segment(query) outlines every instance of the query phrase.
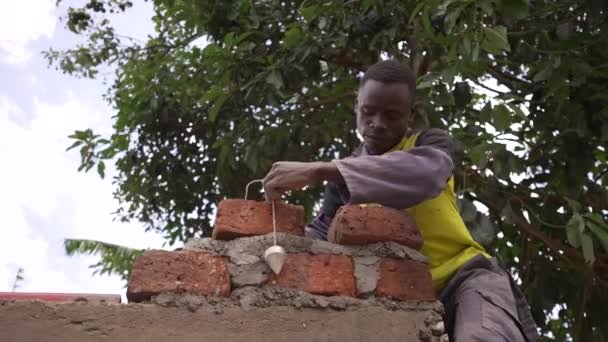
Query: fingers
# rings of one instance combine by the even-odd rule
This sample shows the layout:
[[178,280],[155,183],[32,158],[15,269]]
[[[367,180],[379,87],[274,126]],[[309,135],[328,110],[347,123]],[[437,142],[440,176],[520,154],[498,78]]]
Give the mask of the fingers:
[[281,188],[276,186],[276,180],[275,165],[269,173],[263,180],[264,194],[267,201],[280,200],[282,195],[286,191],[281,191]]
[[281,201],[281,199],[283,195],[288,189],[284,188],[268,188],[270,189],[265,189],[265,197],[267,201]]
[[[287,191],[298,188],[293,181],[294,175],[289,166],[292,165],[288,162],[275,162],[267,176],[263,179],[263,183],[266,200],[270,201],[275,200],[281,200],[282,195]],[[296,173],[295,177],[297,177]]]
[[271,180],[272,181],[264,182],[264,189],[265,197],[267,201],[272,201],[276,200],[280,201],[282,196],[285,192],[289,190],[288,188],[280,187],[275,186],[273,181]]
[[280,201],[284,193],[285,193],[291,189],[283,187],[278,187],[272,184],[272,182],[270,183],[264,183],[264,195],[267,201],[273,201],[275,200]]

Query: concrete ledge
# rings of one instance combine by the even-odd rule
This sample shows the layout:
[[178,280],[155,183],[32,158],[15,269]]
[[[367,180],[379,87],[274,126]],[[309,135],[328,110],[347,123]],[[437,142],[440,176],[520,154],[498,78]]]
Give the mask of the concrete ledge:
[[218,306],[206,302],[194,311],[167,303],[167,307],[151,304],[126,304],[56,303],[21,301],[0,301],[0,341],[8,342],[19,341],[56,341],[69,342],[92,341],[219,341],[223,342],[258,341],[415,341],[440,341],[440,337],[434,335],[431,328],[438,323],[438,314],[433,310],[391,310],[381,306],[363,306],[348,310],[339,311],[330,309],[296,308],[288,306],[263,308],[254,306],[245,311],[241,306],[225,306],[218,312]]

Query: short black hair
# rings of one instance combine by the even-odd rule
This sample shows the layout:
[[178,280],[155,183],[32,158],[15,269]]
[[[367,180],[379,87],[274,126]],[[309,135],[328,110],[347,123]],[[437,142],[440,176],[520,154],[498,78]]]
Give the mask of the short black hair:
[[396,60],[384,60],[369,67],[361,79],[359,84],[359,88],[363,87],[368,80],[373,80],[384,83],[401,83],[406,84],[413,100],[415,96],[415,86],[416,82],[414,74],[410,68],[410,67]]

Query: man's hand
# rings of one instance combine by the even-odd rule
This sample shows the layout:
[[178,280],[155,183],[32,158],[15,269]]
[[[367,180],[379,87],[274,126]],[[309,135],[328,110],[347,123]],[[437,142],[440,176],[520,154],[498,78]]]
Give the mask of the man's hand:
[[332,162],[288,162],[284,161],[274,163],[272,168],[263,181],[266,199],[270,201],[275,200],[280,200],[282,194],[289,190],[293,190],[300,189],[307,186],[317,184],[327,180],[337,181],[343,179],[337,168]]

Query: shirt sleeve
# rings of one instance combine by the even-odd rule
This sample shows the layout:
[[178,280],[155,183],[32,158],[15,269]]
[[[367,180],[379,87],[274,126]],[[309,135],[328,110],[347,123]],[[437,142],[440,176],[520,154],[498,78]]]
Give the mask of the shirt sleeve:
[[306,236],[314,239],[327,240],[327,233],[332,220],[338,210],[344,203],[341,196],[345,191],[345,184],[336,184],[329,181],[326,186],[321,209],[319,213],[313,221],[305,227],[305,234]]
[[439,195],[446,185],[453,171],[453,164],[451,155],[453,151],[453,142],[446,132],[435,129],[426,131],[420,134],[417,140],[417,146],[407,151],[396,151],[376,156],[368,155],[334,161],[345,181],[347,191],[339,192],[348,204],[375,203],[398,209],[408,208]]

